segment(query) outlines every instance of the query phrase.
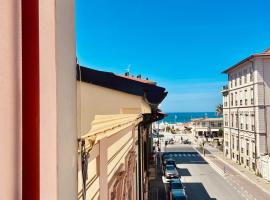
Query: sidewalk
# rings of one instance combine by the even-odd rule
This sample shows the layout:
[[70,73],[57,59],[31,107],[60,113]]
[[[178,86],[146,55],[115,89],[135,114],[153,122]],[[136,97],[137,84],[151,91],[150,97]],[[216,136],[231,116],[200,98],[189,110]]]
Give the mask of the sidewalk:
[[[255,175],[253,172],[246,168],[236,163],[229,159],[224,157],[223,152],[221,152],[212,147],[206,147],[207,150],[211,152],[211,154],[224,163],[228,165],[235,171],[239,173],[245,178],[262,189],[262,190],[270,195],[270,182],[266,181],[266,180]],[[214,151],[212,150],[215,149]]]
[[151,163],[149,170],[149,200],[165,200],[166,198],[166,193],[163,181],[162,180],[162,172],[160,163],[160,159],[158,158],[155,163]]

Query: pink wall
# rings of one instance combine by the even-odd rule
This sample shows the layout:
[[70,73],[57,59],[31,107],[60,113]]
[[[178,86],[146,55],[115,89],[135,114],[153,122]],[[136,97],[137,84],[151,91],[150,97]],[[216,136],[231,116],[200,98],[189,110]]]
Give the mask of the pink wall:
[[0,95],[1,98],[0,103],[0,131],[1,135],[0,152],[0,157],[1,161],[0,168],[0,199],[13,200],[21,199],[21,124],[21,42],[20,31],[21,33],[20,25],[20,1],[12,0],[7,1],[1,1],[0,8],[0,22],[1,26],[0,31]]

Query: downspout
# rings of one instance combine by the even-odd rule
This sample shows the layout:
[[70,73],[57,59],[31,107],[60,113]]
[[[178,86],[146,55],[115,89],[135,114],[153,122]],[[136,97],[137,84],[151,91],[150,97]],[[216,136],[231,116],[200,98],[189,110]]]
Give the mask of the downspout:
[[[254,73],[253,76],[253,85],[252,83],[253,87],[253,104],[254,120],[254,128],[255,136],[254,134],[255,138],[255,170],[257,170],[257,139],[256,124],[255,105],[255,88]],[[254,69],[254,63],[251,59],[250,61],[252,65],[252,66],[253,74],[255,70]]]
[[239,122],[240,124],[239,111],[239,106],[237,109],[237,120],[238,124],[237,122],[238,134],[238,147],[239,157],[238,160],[239,158],[238,163],[239,164],[241,165],[241,155],[240,140],[240,129]]
[[[263,60],[263,80],[264,96],[264,119],[265,123],[266,137],[266,145],[265,143],[266,147],[266,152],[267,156],[269,154],[268,143],[268,138],[267,131],[268,133],[267,119],[267,115],[266,111],[267,111],[266,101],[266,97],[265,92],[266,94],[265,85],[265,75],[264,77],[265,72],[264,59]],[[254,92],[254,89],[253,90]]]
[[142,200],[142,164],[141,160],[142,162],[141,146],[142,146],[141,143],[141,128],[143,124],[143,121],[139,123],[138,126],[138,156],[139,154],[138,159],[138,168],[139,180],[138,178],[139,186],[138,190],[139,192],[139,196],[138,196],[139,198],[137,199]]
[[22,43],[22,200],[38,200],[40,197],[40,161],[39,153],[40,155],[39,136],[40,123],[39,96],[39,5],[38,0],[22,0],[21,3]]

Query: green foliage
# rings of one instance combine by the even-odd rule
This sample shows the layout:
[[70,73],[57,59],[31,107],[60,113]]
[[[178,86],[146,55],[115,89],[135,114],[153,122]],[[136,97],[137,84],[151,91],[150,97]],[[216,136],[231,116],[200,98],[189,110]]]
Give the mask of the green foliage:
[[217,105],[216,110],[216,115],[220,117],[223,116],[223,106],[224,105],[221,104]]

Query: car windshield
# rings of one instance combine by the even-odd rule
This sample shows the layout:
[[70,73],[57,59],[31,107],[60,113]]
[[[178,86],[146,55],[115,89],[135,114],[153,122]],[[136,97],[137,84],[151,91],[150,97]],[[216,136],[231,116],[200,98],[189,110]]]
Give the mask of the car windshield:
[[168,170],[174,170],[174,166],[170,165],[167,165],[166,168]]
[[171,185],[171,189],[183,189],[183,185],[180,183],[176,183],[172,182]]
[[172,160],[168,160],[167,163],[167,164],[174,165],[176,163]]

